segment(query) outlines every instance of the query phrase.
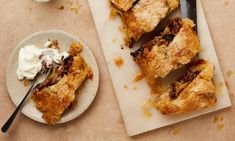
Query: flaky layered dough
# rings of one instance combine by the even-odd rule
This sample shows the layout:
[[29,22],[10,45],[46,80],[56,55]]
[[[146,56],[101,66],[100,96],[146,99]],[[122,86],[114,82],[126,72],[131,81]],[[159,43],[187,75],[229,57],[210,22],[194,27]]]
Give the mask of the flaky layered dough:
[[154,85],[156,78],[163,78],[167,76],[171,72],[182,67],[190,62],[199,52],[201,48],[200,45],[199,40],[196,34],[193,29],[194,25],[192,21],[188,19],[182,20],[178,18],[172,20],[165,30],[160,36],[156,36],[156,38],[145,44],[138,50],[132,53],[136,62],[140,66],[150,85],[150,86]]
[[[53,76],[59,77],[56,75],[51,74],[51,77],[48,78],[48,81],[45,81],[46,83],[41,90],[37,90],[33,92],[32,98],[35,102],[36,103],[36,107],[43,113],[43,117],[45,121],[51,124],[56,123],[61,117],[61,116],[69,107],[75,100],[76,95],[75,91],[82,85],[84,81],[92,76],[92,72],[91,69],[80,55],[81,47],[76,45],[77,44],[73,44],[71,47],[70,52],[73,56],[73,60],[72,64],[69,68],[68,72],[62,76],[59,80],[55,80],[58,78],[53,78]],[[49,86],[46,86],[55,81],[53,80],[59,81],[54,84]]]
[[127,12],[123,12],[122,16],[125,26],[125,31],[127,35],[127,37],[126,44],[130,46],[131,46],[132,42],[138,40],[142,37],[144,33],[147,33],[152,31],[156,28],[160,21],[164,18],[171,12],[176,9],[179,5],[179,0],[139,0],[135,6]]
[[172,83],[168,90],[157,98],[154,104],[157,109],[162,113],[166,115],[173,115],[191,112],[197,110],[202,109],[208,107],[214,106],[217,100],[215,94],[215,87],[212,80],[214,72],[214,65],[207,61],[203,60],[199,60],[189,67],[187,74],[181,78],[179,78],[176,82]]
[[129,10],[131,7],[132,9],[132,7],[134,3],[135,2],[138,0],[111,0],[112,4],[113,4],[119,9],[125,11]]

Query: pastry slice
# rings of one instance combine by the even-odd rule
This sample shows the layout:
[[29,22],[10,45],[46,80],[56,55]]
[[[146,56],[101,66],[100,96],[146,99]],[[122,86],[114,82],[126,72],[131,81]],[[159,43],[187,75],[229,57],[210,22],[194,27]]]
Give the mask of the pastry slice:
[[180,20],[180,18],[176,18],[171,20],[165,29],[161,34],[162,35],[157,36],[152,40],[148,42],[143,45],[136,51],[131,53],[134,58],[135,62],[140,66],[150,86],[154,87],[155,80],[158,78],[163,78],[167,76],[171,72],[182,67],[187,64],[199,53],[200,49],[200,45],[199,40],[194,30],[193,31],[194,24],[191,20],[187,19]]
[[133,4],[138,0],[111,0],[111,2],[114,6],[123,11],[126,11],[130,9],[131,7],[132,9]]
[[37,88],[33,93],[32,98],[36,104],[36,107],[43,113],[43,117],[45,121],[51,124],[53,124],[60,120],[62,114],[72,105],[75,100],[76,94],[76,92],[80,87],[87,79],[92,77],[92,71],[90,67],[89,66],[80,55],[81,47],[79,44],[73,44],[71,47],[70,52],[70,56],[69,57],[64,59],[61,65],[61,66],[55,68],[48,78],[44,83],[37,87]]
[[214,106],[217,100],[215,94],[215,88],[212,78],[213,80],[214,69],[214,65],[207,61],[203,60],[199,60],[197,61],[192,63],[188,65],[188,70],[185,75],[179,78],[176,82],[172,83],[168,90],[157,98],[154,104],[157,109],[163,114],[168,115],[173,115],[191,112],[196,110]]
[[124,24],[124,29],[127,35],[126,44],[127,46],[131,46],[133,42],[134,41],[138,41],[143,35],[144,34],[152,31],[156,28],[160,21],[164,18],[171,12],[176,9],[179,5],[179,0],[139,0],[134,6],[134,7],[126,12],[123,12],[122,17]]

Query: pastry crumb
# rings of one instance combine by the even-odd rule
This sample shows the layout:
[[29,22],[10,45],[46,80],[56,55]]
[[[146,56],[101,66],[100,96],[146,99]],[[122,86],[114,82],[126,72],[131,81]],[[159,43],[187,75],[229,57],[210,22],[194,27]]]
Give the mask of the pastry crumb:
[[230,4],[229,3],[228,0],[225,0],[224,3],[226,5]]
[[230,70],[226,72],[227,77],[231,77],[234,73],[234,72]]
[[142,72],[138,72],[135,77],[134,80],[135,82],[139,81],[143,79],[143,73]]
[[218,127],[218,129],[223,129],[224,128],[224,124],[220,124],[216,127]]
[[143,109],[144,115],[144,116],[148,119],[152,117],[152,113],[147,109]]
[[57,8],[59,10],[64,10],[64,6],[62,5]]
[[224,119],[224,117],[222,116],[220,116],[220,121],[221,123]]
[[128,86],[126,85],[122,86],[126,89],[128,89]]
[[32,12],[32,8],[30,6],[29,10],[30,14]]
[[28,81],[30,80],[24,79],[23,82],[24,86],[28,86],[30,82]]
[[113,43],[115,43],[117,39],[115,38],[111,41],[113,41]]
[[70,9],[70,11],[75,13],[77,16],[78,14],[79,9],[75,7],[71,6]]
[[77,1],[72,0],[74,1],[70,0],[67,0],[66,2],[69,6],[69,10],[75,14],[78,15],[79,11],[81,7],[80,0],[75,0]]
[[114,59],[114,62],[117,67],[121,67],[122,66],[124,62],[122,58],[120,57],[118,57]]
[[173,134],[174,135],[178,134],[179,132],[180,134],[181,129],[179,127],[175,127],[177,128],[170,129],[169,133]]
[[213,123],[216,123],[219,119],[218,115],[217,117],[216,115],[213,120]]
[[154,107],[153,104],[154,106],[153,102],[155,102],[151,99],[147,99],[149,100],[144,101],[144,103],[142,107],[143,113],[145,118],[149,119],[153,116],[152,115],[151,109]]
[[133,90],[137,90],[138,88],[137,87],[133,87]]
[[223,116],[214,116],[213,123],[221,122],[225,119],[224,118]]
[[229,95],[231,98],[234,97],[234,93],[230,93]]

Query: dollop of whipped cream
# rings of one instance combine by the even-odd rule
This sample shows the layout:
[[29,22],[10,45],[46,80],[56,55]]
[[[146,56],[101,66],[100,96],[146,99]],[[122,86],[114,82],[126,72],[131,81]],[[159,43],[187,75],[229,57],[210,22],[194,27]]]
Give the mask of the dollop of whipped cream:
[[19,80],[25,79],[29,80],[33,80],[39,71],[40,72],[42,69],[43,63],[46,64],[47,67],[53,63],[60,63],[63,58],[66,58],[70,55],[66,52],[61,52],[57,49],[47,47],[51,46],[52,42],[48,41],[44,46],[46,47],[44,48],[39,48],[34,45],[28,45],[20,49],[19,54],[18,61],[17,76]]

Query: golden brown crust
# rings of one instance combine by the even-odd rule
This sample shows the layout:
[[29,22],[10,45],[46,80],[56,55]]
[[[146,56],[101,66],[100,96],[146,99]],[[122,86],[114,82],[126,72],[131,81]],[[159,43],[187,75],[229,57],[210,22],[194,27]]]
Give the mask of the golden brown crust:
[[173,22],[174,28],[170,29],[172,25],[168,25],[162,35],[155,37],[155,39],[145,44],[134,54],[135,60],[140,66],[144,73],[147,79],[150,86],[154,85],[156,78],[163,78],[171,72],[187,64],[199,53],[200,49],[200,45],[199,40],[197,36],[193,30],[193,24],[191,20],[185,19],[184,20],[174,19],[175,20],[180,20],[176,23]]
[[130,42],[133,40],[137,41],[138,40],[143,36],[143,34],[153,31],[161,20],[167,16],[172,10],[176,9],[179,5],[179,0],[147,0],[149,1],[143,0],[139,0],[135,6],[127,12],[123,12],[122,17],[123,15],[123,19],[125,26],[125,31]]
[[52,124],[57,122],[61,117],[65,110],[69,108],[70,105],[74,102],[76,95],[75,91],[79,88],[84,81],[92,76],[92,72],[91,69],[80,55],[81,48],[77,45],[79,44],[73,44],[71,47],[70,53],[72,50],[73,54],[73,60],[72,65],[69,69],[69,72],[59,79],[59,81],[55,84],[45,87],[39,90],[34,91],[32,98],[35,102],[37,108],[43,113],[43,117],[48,123]]
[[111,0],[112,4],[113,4],[119,9],[125,11],[130,10],[128,9],[132,8],[133,4],[138,0]]
[[[208,107],[214,106],[217,100],[215,94],[215,87],[213,81],[212,82],[214,71],[214,65],[207,61],[202,60],[198,60],[197,63],[190,66],[187,73],[184,77],[177,81],[173,83],[175,85],[169,87],[169,89],[164,93],[157,98],[154,104],[157,109],[162,113],[168,115],[173,115],[191,112],[197,110],[202,109]],[[190,75],[187,75],[194,72],[195,76]],[[172,97],[172,92],[175,93]]]

